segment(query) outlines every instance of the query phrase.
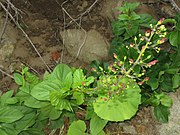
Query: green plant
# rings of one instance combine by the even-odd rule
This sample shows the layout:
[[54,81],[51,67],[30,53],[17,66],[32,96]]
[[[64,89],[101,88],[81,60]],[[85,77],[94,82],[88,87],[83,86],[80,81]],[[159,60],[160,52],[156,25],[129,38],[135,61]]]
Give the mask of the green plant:
[[125,2],[125,4],[121,7],[117,8],[121,13],[118,17],[118,19],[112,23],[112,28],[113,32],[116,37],[114,40],[117,38],[121,38],[122,43],[123,42],[130,39],[131,38],[137,34],[142,33],[141,29],[144,28],[149,28],[149,24],[155,24],[156,22],[150,15],[146,14],[139,14],[141,15],[136,14],[134,10],[138,7],[140,3],[136,2],[137,3],[131,3]]
[[41,81],[38,77],[33,74],[29,73],[27,67],[23,67],[22,70],[14,74],[14,79],[16,83],[20,86],[14,97],[13,95],[13,91],[9,91],[1,96],[1,114],[0,123],[1,121],[0,131],[4,134],[12,135],[17,134],[43,134],[42,130],[46,127],[48,121],[50,121],[52,126],[56,123],[57,125],[51,128],[57,128],[63,125],[62,119],[68,115],[68,112],[73,112],[80,105],[84,102],[84,89],[90,85],[94,81],[94,77],[90,77],[86,78],[83,73],[82,69],[71,69],[66,65],[62,64],[57,66],[51,74],[46,72],[43,80]]
[[[136,32],[130,34],[136,37],[134,39],[126,38],[128,31],[125,31],[125,27],[121,27],[122,22],[126,21],[127,24],[133,25],[137,25],[137,23],[124,18],[130,18],[130,16],[135,14],[134,10],[138,5],[138,3],[130,4],[127,3],[119,9],[124,12],[119,17],[112,25],[115,36],[115,38],[113,39],[110,51],[111,54],[115,53],[123,66],[119,71],[123,74],[127,74],[131,73],[131,78],[136,78],[137,82],[141,85],[142,103],[144,105],[153,105],[155,114],[158,120],[162,122],[168,122],[169,109],[172,105],[172,101],[169,97],[167,101],[169,104],[164,104],[160,101],[167,98],[166,92],[176,91],[176,90],[180,85],[180,71],[179,42],[178,43],[179,37],[179,15],[176,16],[175,19],[165,19],[159,21],[158,24],[153,27],[154,21],[151,25],[148,21],[147,23],[149,26],[144,35],[143,37],[141,33],[145,27],[141,27],[135,28]],[[165,23],[171,23],[175,24],[175,28],[173,31],[165,28]],[[170,50],[166,49],[165,42],[169,40],[173,47],[170,46]],[[138,19],[135,21],[140,21],[142,17],[131,17]],[[160,94],[165,94],[166,96],[162,96],[161,98],[157,98]],[[149,66],[153,65],[150,69],[145,63],[149,63]],[[156,109],[160,107],[162,109]],[[164,115],[162,114],[166,114],[166,118]],[[168,30],[169,34],[166,32]],[[156,104],[153,103],[156,101]],[[150,41],[149,43],[146,41]]]

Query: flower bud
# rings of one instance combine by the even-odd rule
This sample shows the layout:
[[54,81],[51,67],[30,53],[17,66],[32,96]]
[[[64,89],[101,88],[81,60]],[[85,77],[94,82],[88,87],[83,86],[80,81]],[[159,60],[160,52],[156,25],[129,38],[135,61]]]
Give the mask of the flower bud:
[[151,30],[147,30],[145,33],[145,36],[148,37],[150,36],[151,32]]
[[156,64],[158,61],[159,60],[154,60],[150,62],[147,64],[147,67],[151,67],[151,66]]
[[134,60],[130,58],[129,61],[130,64],[133,64],[134,62]]
[[149,79],[149,77],[145,77],[144,80],[144,81],[148,81]]
[[91,68],[91,72],[92,71],[96,72],[96,69],[95,68]]
[[138,85],[143,85],[144,82],[138,82]]
[[116,60],[117,59],[117,55],[114,53],[113,52],[113,56]]
[[130,43],[130,47],[134,47],[136,45],[134,43]]
[[162,18],[158,21],[157,25],[161,25],[165,19],[166,18]]

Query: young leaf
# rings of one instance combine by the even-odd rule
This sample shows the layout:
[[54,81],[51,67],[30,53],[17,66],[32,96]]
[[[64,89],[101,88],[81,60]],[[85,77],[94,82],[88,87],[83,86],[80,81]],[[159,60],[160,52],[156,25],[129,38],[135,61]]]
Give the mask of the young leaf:
[[22,75],[18,73],[14,73],[14,78],[15,82],[19,85],[23,85],[23,79]]
[[60,64],[56,66],[52,73],[52,76],[57,79],[63,82],[66,78],[69,73],[72,72],[71,67],[70,69],[67,65],[63,64]]
[[107,123],[109,121],[105,120],[104,120],[99,117],[94,113],[94,114],[90,121],[90,127],[91,135],[98,135],[103,129]]
[[11,123],[20,119],[24,116],[22,112],[17,109],[9,107],[5,106],[7,107],[1,107],[0,110],[0,122]]
[[85,133],[86,129],[86,125],[85,125],[84,121],[80,120],[76,121],[74,121],[70,126],[68,130],[68,131],[67,135],[89,135]]

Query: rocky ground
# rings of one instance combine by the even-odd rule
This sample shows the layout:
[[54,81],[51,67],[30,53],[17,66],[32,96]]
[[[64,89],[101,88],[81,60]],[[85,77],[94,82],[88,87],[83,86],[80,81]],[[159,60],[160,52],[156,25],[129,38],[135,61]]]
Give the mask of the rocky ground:
[[[12,21],[6,21],[6,13],[3,8],[0,8],[0,69],[7,74],[0,72],[0,88],[2,93],[10,89],[16,89],[16,86],[11,78],[14,71],[20,68],[21,63],[22,63],[29,67],[35,73],[41,76],[47,69],[47,65],[51,70],[58,63],[65,63],[72,66],[85,68],[89,68],[87,63],[95,59],[105,61],[109,60],[108,53],[110,42],[113,37],[111,29],[111,22],[116,18],[118,13],[114,8],[123,5],[123,0],[75,0],[66,0],[68,1],[60,0],[53,0],[49,1],[45,0],[12,0],[12,2],[18,9],[14,9],[19,13],[13,12],[14,17],[22,27],[25,33],[23,33]],[[180,92],[175,93],[170,93],[175,103],[171,109],[171,116],[168,124],[159,124],[154,118],[151,112],[151,108],[142,108],[132,120],[121,123],[109,123],[105,129],[106,132],[113,135],[179,135],[180,133],[180,110],[179,106],[180,102]],[[137,11],[139,13],[150,13],[154,18],[158,19],[162,17],[173,17],[177,11],[173,9],[172,5],[165,0],[160,2],[157,0],[135,0],[142,2],[142,3]],[[176,0],[178,6],[180,6],[180,2]],[[6,0],[0,0],[2,3]],[[28,35],[30,40],[26,39]]]

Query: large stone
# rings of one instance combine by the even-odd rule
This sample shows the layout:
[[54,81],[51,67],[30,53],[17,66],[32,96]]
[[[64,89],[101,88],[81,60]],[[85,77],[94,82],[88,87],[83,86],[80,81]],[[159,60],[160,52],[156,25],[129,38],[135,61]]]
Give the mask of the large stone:
[[91,61],[96,60],[102,61],[107,59],[108,58],[108,54],[109,44],[107,41],[105,37],[103,37],[100,33],[93,29],[87,32],[82,31],[84,30],[76,29],[70,29],[59,33],[64,41],[64,44],[67,50],[71,56],[76,57],[78,53],[79,49],[80,51],[78,57],[78,59],[87,63],[90,63]]

